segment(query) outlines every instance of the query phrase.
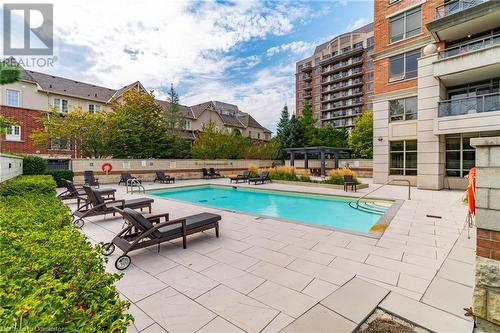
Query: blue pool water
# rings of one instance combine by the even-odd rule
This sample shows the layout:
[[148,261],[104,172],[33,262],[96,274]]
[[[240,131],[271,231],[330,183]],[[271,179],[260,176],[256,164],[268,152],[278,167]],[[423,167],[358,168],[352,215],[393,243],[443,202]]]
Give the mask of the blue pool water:
[[[149,193],[155,196],[203,205],[216,207],[272,217],[280,218],[310,224],[327,226],[345,229],[358,232],[368,232],[380,217],[382,213],[372,213],[355,209],[349,206],[350,198],[321,195],[314,195],[301,193],[241,188],[235,188],[228,186],[201,185],[160,190]],[[385,211],[392,203],[387,202],[371,203]]]

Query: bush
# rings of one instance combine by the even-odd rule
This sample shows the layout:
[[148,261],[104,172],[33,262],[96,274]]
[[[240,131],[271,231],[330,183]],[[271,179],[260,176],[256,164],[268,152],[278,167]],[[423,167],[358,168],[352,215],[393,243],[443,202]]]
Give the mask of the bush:
[[64,185],[62,181],[63,179],[71,181],[73,181],[74,174],[72,170],[60,169],[56,169],[58,170],[47,170],[44,174],[51,175],[54,179],[58,187],[63,187]]
[[26,175],[41,175],[45,174],[48,164],[47,160],[37,156],[27,155],[26,154],[23,158],[23,174]]
[[[128,308],[128,303],[120,300],[113,284],[120,275],[105,273],[104,262],[98,247],[94,248],[78,230],[72,226],[69,210],[51,193],[42,195],[45,191],[41,189],[21,196],[5,196],[0,201],[0,269],[0,327],[7,331],[39,331],[48,330],[76,332],[114,332],[125,331],[131,316],[122,312]],[[20,177],[23,183],[32,182],[31,188],[51,180],[53,190],[56,182],[48,176],[40,176],[38,180],[34,177]]]
[[312,182],[306,171],[297,171],[294,167],[290,166],[279,166],[277,167],[271,168],[267,171],[269,171],[269,177],[273,180],[297,181],[308,182]]
[[0,186],[0,196],[11,196],[38,195],[50,195],[55,196],[56,192],[56,184],[52,176],[47,175],[35,176],[25,176],[23,175],[10,180],[6,182]]
[[344,183],[344,176],[347,175],[352,175],[357,184],[358,183],[355,172],[346,167],[342,167],[344,168],[333,169],[328,173],[329,177],[321,182],[322,183],[330,184],[343,185]]

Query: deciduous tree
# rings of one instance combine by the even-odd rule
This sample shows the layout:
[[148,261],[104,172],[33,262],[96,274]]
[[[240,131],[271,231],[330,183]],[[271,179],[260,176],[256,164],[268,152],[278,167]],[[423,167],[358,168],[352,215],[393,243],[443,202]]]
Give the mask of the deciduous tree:
[[366,111],[356,120],[355,125],[351,132],[349,139],[349,146],[353,151],[353,156],[359,158],[372,158],[373,154],[373,111]]

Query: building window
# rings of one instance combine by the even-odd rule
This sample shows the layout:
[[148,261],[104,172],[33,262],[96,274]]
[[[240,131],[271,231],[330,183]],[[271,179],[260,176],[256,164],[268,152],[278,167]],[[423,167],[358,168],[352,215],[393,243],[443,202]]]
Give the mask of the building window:
[[21,128],[19,125],[15,125],[8,128],[7,127],[6,135],[5,137],[6,141],[21,141]]
[[321,69],[319,68],[321,67],[317,67],[315,70],[316,73],[319,74]]
[[7,106],[19,107],[20,105],[20,91],[11,89],[6,89],[6,102]]
[[317,111],[321,110],[321,105],[319,104],[315,104],[314,109],[315,107],[315,111]]
[[368,81],[372,81],[374,78],[374,73],[372,72],[367,72],[366,75],[366,80]]
[[257,138],[260,139],[260,132],[257,133]]
[[389,0],[389,5],[391,5],[401,0]]
[[466,176],[471,168],[475,166],[475,149],[470,144],[470,136],[464,137],[464,134],[458,134],[445,137],[446,145],[446,172],[448,177],[462,177]]
[[318,87],[316,87],[314,91],[316,93],[314,94],[319,94],[320,92],[320,88]]
[[390,81],[394,81],[398,80],[414,78],[418,76],[418,64],[417,60],[420,55],[420,49],[419,49],[397,55],[389,58],[390,71],[390,75],[389,77]]
[[64,99],[56,98],[54,98],[54,107],[57,112],[61,112],[66,113],[68,112],[68,100]]
[[366,65],[368,69],[372,69],[373,67],[373,60],[368,60],[370,61],[367,61]]
[[394,16],[390,19],[389,27],[390,33],[390,41],[391,43],[417,35],[421,32],[421,8],[420,6]]
[[373,89],[373,84],[372,82],[368,82],[366,85],[366,90],[368,91],[372,91]]
[[320,84],[320,78],[316,78],[315,80],[315,84]]
[[99,111],[100,109],[100,105],[93,104],[89,104],[88,110],[90,111],[88,112],[92,114]]
[[51,150],[70,150],[70,143],[69,139],[65,138],[60,138],[56,139],[52,139],[51,142]]
[[392,100],[389,101],[389,106],[390,120],[391,122],[395,121],[410,120],[417,119],[417,96],[407,98]]
[[367,38],[367,47],[375,46],[374,45],[374,37],[371,37]]
[[390,168],[389,173],[392,175],[417,175],[417,140],[405,140],[403,141],[390,141]]

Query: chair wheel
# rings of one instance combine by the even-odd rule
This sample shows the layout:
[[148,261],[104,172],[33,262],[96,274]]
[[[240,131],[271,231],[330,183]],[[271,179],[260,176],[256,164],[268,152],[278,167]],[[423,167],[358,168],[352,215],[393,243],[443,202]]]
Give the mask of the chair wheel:
[[80,218],[75,220],[74,219],[73,223],[75,226],[81,229],[84,225],[85,223],[83,219]]
[[112,243],[105,243],[102,248],[101,252],[104,256],[108,256],[112,254],[113,253],[115,249],[115,245]]
[[122,270],[127,269],[131,262],[131,258],[127,255],[121,255],[115,262],[115,266],[118,270]]

